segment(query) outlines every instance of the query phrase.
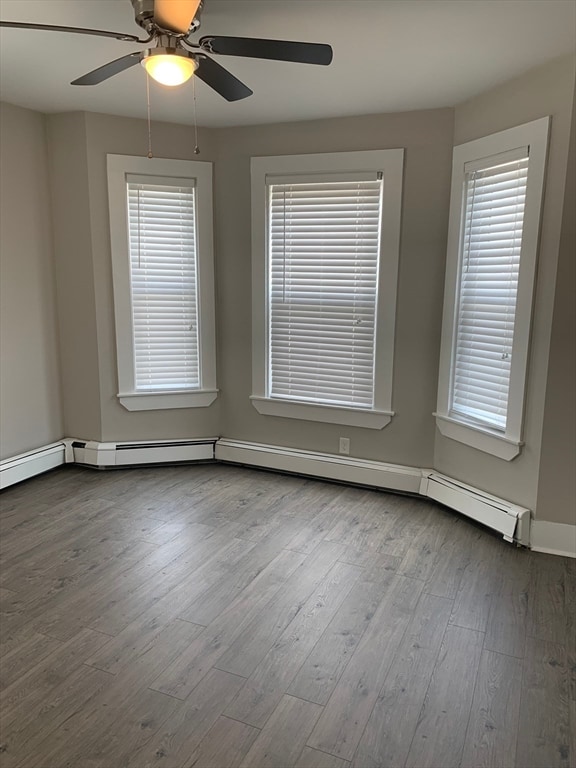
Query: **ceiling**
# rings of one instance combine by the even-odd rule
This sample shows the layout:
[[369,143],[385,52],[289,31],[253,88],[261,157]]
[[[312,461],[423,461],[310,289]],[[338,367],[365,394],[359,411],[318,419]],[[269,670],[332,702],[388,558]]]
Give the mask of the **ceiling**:
[[[194,38],[208,34],[275,38],[331,43],[335,61],[328,67],[218,56],[217,60],[253,89],[254,95],[240,102],[228,103],[199,80],[196,85],[198,123],[207,126],[243,125],[451,106],[544,62],[574,50],[576,42],[576,0],[205,0],[201,31]],[[84,110],[136,117],[146,117],[146,77],[138,65],[95,87],[70,86],[71,80],[111,60],[146,46],[102,38],[50,32],[4,29],[0,31],[0,97],[5,101],[47,113]],[[0,18],[4,20],[82,26],[138,34],[130,0],[0,0]],[[169,90],[154,83],[151,88],[152,119],[188,124],[193,122],[192,84]]]

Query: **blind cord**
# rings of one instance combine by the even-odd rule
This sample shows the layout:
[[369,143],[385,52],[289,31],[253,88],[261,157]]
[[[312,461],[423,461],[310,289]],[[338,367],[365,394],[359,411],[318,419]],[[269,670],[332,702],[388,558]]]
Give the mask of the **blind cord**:
[[200,154],[200,151],[198,143],[198,136],[197,115],[196,92],[195,83],[196,79],[194,75],[192,78],[193,100],[193,107],[194,125],[195,139],[194,154],[196,155]]
[[151,160],[153,156],[152,149],[151,126],[151,114],[150,99],[149,76],[146,70],[146,84],[147,106],[147,119],[148,141],[148,150],[147,157]]

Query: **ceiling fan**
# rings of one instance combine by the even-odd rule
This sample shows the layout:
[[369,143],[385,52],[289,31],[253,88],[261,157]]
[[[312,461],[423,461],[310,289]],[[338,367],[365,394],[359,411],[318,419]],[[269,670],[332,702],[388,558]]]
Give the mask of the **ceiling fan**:
[[137,24],[149,35],[143,39],[134,35],[102,30],[54,25],[0,21],[0,27],[45,30],[107,37],[145,44],[152,43],[151,47],[125,55],[98,68],[73,81],[71,85],[96,85],[140,62],[154,79],[165,85],[174,86],[184,83],[194,74],[228,101],[236,101],[249,96],[254,92],[210,56],[218,54],[322,65],[329,65],[333,55],[331,46],[325,44],[224,36],[204,36],[194,43],[189,37],[199,29],[204,0],[131,0]]

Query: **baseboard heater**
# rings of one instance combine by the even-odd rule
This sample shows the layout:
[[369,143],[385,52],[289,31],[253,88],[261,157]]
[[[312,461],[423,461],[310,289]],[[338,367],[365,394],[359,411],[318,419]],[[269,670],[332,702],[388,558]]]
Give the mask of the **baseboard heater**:
[[422,478],[420,488],[420,494],[437,501],[501,533],[506,540],[526,546],[530,546],[530,510],[513,504],[433,471],[422,470]]
[[419,493],[421,469],[374,461],[281,447],[222,438],[216,444],[215,459],[221,461],[277,470],[279,471],[339,481],[346,483],[413,493]]
[[66,443],[63,441],[45,446],[37,450],[24,453],[0,462],[0,490],[64,464],[66,460],[66,454],[67,448]]
[[79,464],[96,467],[131,466],[153,464],[169,464],[194,461],[206,461],[214,459],[214,447],[218,438],[205,438],[192,440],[117,442],[119,443],[102,443],[94,441],[72,441],[73,461]]

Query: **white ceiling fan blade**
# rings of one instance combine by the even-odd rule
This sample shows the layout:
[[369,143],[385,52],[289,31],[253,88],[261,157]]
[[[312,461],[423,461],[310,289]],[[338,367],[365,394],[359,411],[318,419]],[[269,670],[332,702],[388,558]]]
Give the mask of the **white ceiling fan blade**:
[[202,0],[155,0],[154,7],[154,20],[161,28],[184,34],[188,31],[194,19]]

